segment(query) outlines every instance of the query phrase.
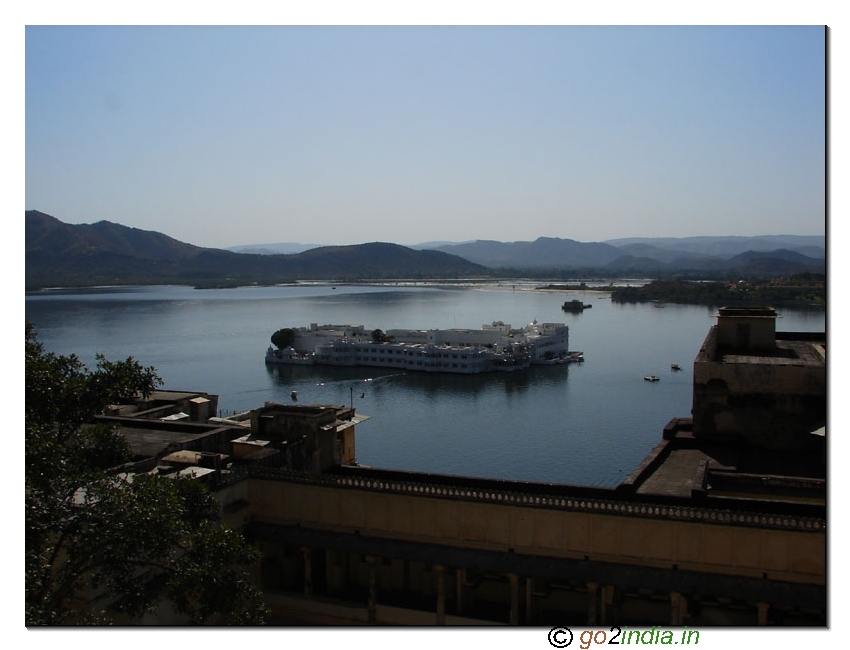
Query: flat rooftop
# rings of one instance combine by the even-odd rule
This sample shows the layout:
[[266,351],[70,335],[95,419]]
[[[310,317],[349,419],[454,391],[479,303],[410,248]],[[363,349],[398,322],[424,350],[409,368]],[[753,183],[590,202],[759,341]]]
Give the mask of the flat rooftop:
[[157,390],[154,390],[145,401],[160,401],[175,402],[189,398],[202,398],[206,399],[210,396],[205,393],[194,391]]
[[717,326],[713,326],[709,331],[704,342],[695,359],[695,363],[706,362],[733,364],[790,365],[825,367],[826,361],[826,333],[775,332],[775,346],[769,349],[736,350],[718,344],[718,333]]
[[807,341],[783,339],[777,338],[774,350],[761,350],[744,353],[739,352],[733,353],[725,353],[722,348],[716,351],[715,360],[725,363],[740,363],[770,365],[825,365],[825,341]]
[[128,444],[134,456],[147,458],[155,457],[173,445],[183,448],[191,442],[205,438],[215,434],[216,429],[210,428],[204,431],[180,431],[152,428],[126,427],[122,426],[119,431]]
[[[734,485],[735,496],[757,500],[781,500],[818,502],[825,497],[826,460],[815,453],[793,453],[717,443],[706,443],[693,438],[689,418],[673,420],[665,430],[665,438],[627,479],[626,483],[632,485],[635,493],[645,496],[658,496],[690,498],[693,494],[707,489],[710,497],[713,485],[706,485],[706,478],[714,472],[723,478],[724,491],[729,492],[729,485]],[[770,481],[770,490],[760,488],[759,481]]]
[[642,495],[661,495],[690,498],[693,490],[701,489],[706,465],[713,469],[734,470],[738,463],[739,457],[734,451],[720,448],[710,449],[671,449],[658,467],[642,480],[635,491]]

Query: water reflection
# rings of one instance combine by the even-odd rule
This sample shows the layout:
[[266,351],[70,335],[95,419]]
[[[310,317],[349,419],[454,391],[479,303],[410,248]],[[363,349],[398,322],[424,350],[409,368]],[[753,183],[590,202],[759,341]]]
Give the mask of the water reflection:
[[473,396],[498,389],[506,395],[521,394],[533,386],[566,384],[569,376],[569,365],[545,366],[535,366],[515,372],[493,372],[467,375],[461,374],[414,372],[401,372],[391,369],[360,367],[340,367],[278,364],[266,366],[266,371],[284,397],[289,390],[308,390],[312,387],[325,389],[328,394],[353,388],[354,392],[373,391],[389,383],[397,390],[410,392],[430,400],[439,400],[449,396]]

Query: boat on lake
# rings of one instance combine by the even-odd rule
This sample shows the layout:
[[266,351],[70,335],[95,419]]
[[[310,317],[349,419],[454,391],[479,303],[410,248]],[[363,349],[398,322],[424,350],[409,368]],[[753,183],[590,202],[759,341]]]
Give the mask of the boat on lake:
[[659,377],[655,375],[649,375],[644,377],[644,380],[651,382],[655,382],[659,381]]
[[670,367],[672,371],[679,371],[683,369],[676,363],[671,363]]
[[562,310],[566,312],[575,313],[580,313],[585,309],[592,308],[592,304],[586,304],[579,300],[573,299],[575,300],[565,301],[562,306]]

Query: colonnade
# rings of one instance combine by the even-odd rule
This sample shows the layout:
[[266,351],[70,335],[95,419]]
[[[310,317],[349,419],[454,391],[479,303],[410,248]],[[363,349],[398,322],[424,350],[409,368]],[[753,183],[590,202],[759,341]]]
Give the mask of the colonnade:
[[[510,571],[492,578],[507,582],[507,594],[503,602],[494,604],[507,606],[507,620],[482,619],[475,607],[476,580],[469,578],[474,571],[465,567],[454,568],[438,562],[424,567],[424,573],[430,573],[431,585],[426,600],[432,598],[433,625],[447,625],[468,617],[468,621],[502,623],[512,625],[530,625],[541,624],[540,611],[547,603],[547,595],[559,586],[551,583],[544,576],[524,576]],[[564,611],[562,624],[585,624],[592,627],[604,627],[621,623],[618,601],[622,601],[623,589],[615,585],[588,581],[572,585],[570,593],[579,598],[584,597],[584,607]],[[391,623],[400,621],[379,620],[380,605],[391,606],[393,602],[382,602],[381,592],[389,593],[379,577],[380,566],[391,561],[376,555],[358,556],[365,565],[367,574],[359,586],[365,587],[366,623]],[[688,610],[689,602],[688,595],[672,590],[666,597],[666,605],[655,596],[653,603],[654,612],[660,616],[656,624],[676,627],[695,624]],[[338,559],[346,554],[301,546],[299,550],[303,571],[303,596],[308,600],[317,595],[314,574],[317,554],[322,554],[322,560],[328,563],[331,552]],[[768,625],[770,603],[759,602],[755,606],[750,624]],[[333,598],[335,587],[342,587],[340,579],[331,577],[329,566],[324,566],[326,584],[320,587],[320,591]],[[407,560],[396,560],[404,563],[404,572],[411,571]],[[487,599],[487,605],[494,605],[493,599]],[[414,587],[408,587],[413,592],[418,590]],[[552,616],[551,606],[547,615]]]

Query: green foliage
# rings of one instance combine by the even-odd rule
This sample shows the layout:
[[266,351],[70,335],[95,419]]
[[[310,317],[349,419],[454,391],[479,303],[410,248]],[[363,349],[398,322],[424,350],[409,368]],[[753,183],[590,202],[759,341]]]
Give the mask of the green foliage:
[[392,339],[387,335],[380,329],[376,329],[371,332],[371,336],[373,341],[379,343],[383,343],[388,342]]
[[291,328],[285,328],[278,330],[271,335],[271,343],[281,350],[292,345],[295,339],[295,330]]
[[26,364],[25,396],[26,422],[36,427],[57,427],[58,441],[64,443],[80,426],[105,409],[106,405],[125,402],[138,394],[146,396],[162,383],[154,368],[142,366],[130,356],[125,361],[109,362],[101,355],[97,355],[97,371],[89,372],[75,355],[61,356],[45,352],[31,324],[26,323]]
[[613,290],[611,298],[613,302],[628,303],[654,301],[661,301],[673,303],[715,305],[752,305],[756,304],[773,305],[806,303],[815,304],[823,304],[825,300],[825,276],[815,274],[802,274],[781,279],[726,282],[692,282],[680,280],[655,280],[646,285],[638,287],[619,287]]
[[259,553],[246,545],[241,535],[234,531],[219,527],[202,527],[193,538],[193,542],[181,558],[167,585],[167,593],[180,611],[188,615],[192,623],[201,624],[220,614],[224,617],[222,622],[229,625],[249,625],[263,622],[264,606],[260,593],[249,581],[247,574],[240,565],[259,561]]
[[129,459],[129,451],[120,434],[107,426],[87,424],[108,405],[138,393],[149,394],[161,381],[153,368],[144,368],[132,359],[112,363],[99,356],[96,371],[90,371],[74,356],[64,357],[45,352],[30,324],[26,324],[25,619],[27,625],[59,625],[83,623],[108,623],[117,612],[136,619],[166,600],[193,622],[260,623],[265,612],[258,592],[247,579],[249,569],[258,559],[258,552],[246,544],[240,535],[219,526],[219,505],[207,488],[195,480],[120,474],[114,468]]

